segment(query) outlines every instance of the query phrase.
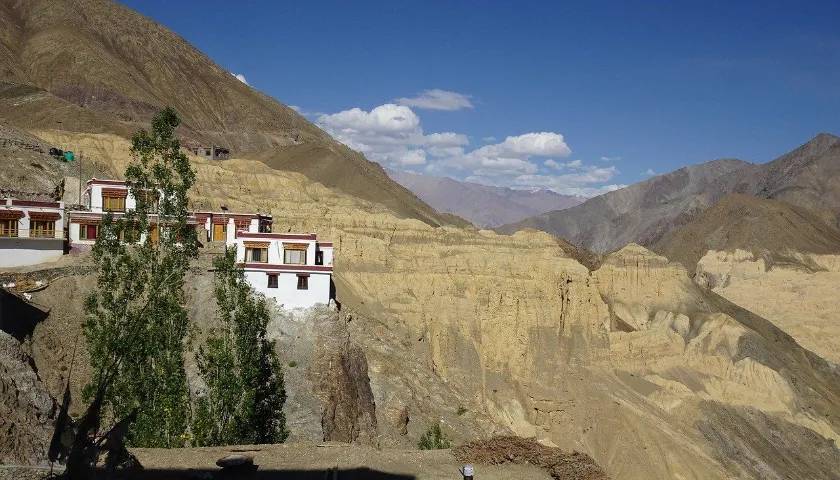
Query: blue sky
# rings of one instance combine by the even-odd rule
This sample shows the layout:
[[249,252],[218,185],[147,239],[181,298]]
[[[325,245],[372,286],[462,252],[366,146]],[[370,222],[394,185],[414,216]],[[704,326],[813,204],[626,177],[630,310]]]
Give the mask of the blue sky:
[[526,2],[347,2],[201,1],[130,0],[124,3],[170,28],[232,72],[244,75],[250,85],[298,109],[337,137],[387,166],[515,187],[549,187],[561,192],[590,195],[690,164],[729,156],[762,163],[790,150],[822,131],[840,134],[840,2]]

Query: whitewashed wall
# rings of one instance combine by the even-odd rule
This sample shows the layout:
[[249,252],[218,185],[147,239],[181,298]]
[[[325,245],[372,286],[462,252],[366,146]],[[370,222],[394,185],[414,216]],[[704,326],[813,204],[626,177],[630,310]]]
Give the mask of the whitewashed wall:
[[328,304],[330,299],[330,274],[311,272],[308,281],[308,290],[297,290],[297,274],[289,272],[278,273],[278,288],[268,288],[268,274],[263,271],[245,271],[246,279],[256,292],[264,294],[268,298],[272,298],[285,308],[307,308],[319,303]]
[[36,264],[58,260],[63,254],[63,239],[40,239],[18,238],[0,238],[0,267],[16,267]]

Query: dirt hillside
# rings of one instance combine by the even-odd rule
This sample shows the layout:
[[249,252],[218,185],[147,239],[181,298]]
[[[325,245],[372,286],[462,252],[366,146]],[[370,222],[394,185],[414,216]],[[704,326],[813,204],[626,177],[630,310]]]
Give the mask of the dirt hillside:
[[4,0],[0,2],[0,120],[25,130],[50,129],[117,134],[127,138],[141,126],[146,126],[153,113],[167,105],[175,107],[184,120],[181,134],[187,143],[227,145],[236,156],[260,159],[278,169],[300,172],[313,180],[361,198],[386,205],[399,216],[413,217],[435,225],[459,221],[438,213],[388,177],[381,167],[337,142],[293,110],[241,82],[174,33],[135,12],[109,0],[16,1]]
[[750,251],[756,256],[766,256],[768,261],[795,261],[787,252],[822,254],[840,254],[840,232],[811,211],[779,201],[735,194],[727,196],[686,225],[665,235],[653,248],[668,258],[682,263],[689,271],[693,271],[697,263],[709,250],[730,251],[738,249]]

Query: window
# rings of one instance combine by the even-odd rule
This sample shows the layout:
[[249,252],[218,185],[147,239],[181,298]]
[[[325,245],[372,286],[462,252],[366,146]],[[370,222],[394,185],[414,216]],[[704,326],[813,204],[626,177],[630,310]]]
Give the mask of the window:
[[79,238],[82,240],[96,240],[98,236],[99,229],[99,225],[95,224],[79,224]]
[[268,262],[268,248],[246,248],[246,262],[264,263]]
[[30,224],[30,236],[40,238],[55,238],[55,221],[36,220],[32,220]]
[[113,212],[125,212],[125,197],[117,196],[103,196],[103,210]]
[[306,250],[292,249],[284,249],[284,264],[295,264],[302,265],[306,264]]
[[315,256],[315,265],[323,265],[323,252],[321,251],[316,251]]
[[18,237],[18,219],[4,219],[0,221],[0,237]]
[[297,289],[300,290],[308,290],[308,280],[309,276],[308,275],[298,274],[297,277]]
[[268,277],[268,288],[278,288],[278,275],[274,274],[269,274]]

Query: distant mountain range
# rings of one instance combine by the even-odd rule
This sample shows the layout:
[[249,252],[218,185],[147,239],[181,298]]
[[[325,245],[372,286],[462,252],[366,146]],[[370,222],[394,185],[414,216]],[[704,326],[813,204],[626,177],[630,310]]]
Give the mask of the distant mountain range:
[[584,197],[564,195],[545,189],[533,190],[522,190],[503,187],[497,187],[456,180],[450,178],[418,174],[388,169],[387,173],[394,180],[413,192],[421,199],[439,211],[451,213],[467,220],[480,227],[493,227],[514,222],[552,210],[560,210],[577,205],[586,200]]
[[548,212],[497,228],[500,232],[510,233],[525,228],[534,228],[557,235],[575,244],[600,253],[616,250],[631,242],[654,248],[665,236],[697,219],[704,211],[730,194],[742,194],[785,202],[806,211],[832,228],[837,228],[840,223],[840,137],[823,133],[793,151],[765,164],[754,164],[734,159],[718,160],[686,167],[591,199],[569,209]]

